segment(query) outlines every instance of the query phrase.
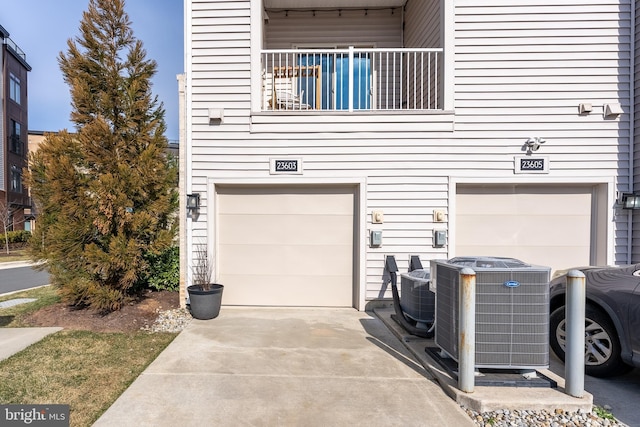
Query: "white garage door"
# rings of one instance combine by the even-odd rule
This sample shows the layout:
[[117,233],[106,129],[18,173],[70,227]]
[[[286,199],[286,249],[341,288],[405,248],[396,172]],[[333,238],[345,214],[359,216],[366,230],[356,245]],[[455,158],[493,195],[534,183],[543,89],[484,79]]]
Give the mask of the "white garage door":
[[560,187],[536,185],[459,185],[457,191],[457,204],[455,248],[456,255],[484,255],[513,257],[529,263],[551,267],[555,270],[590,264],[592,260],[593,225],[592,220],[594,189],[590,186],[564,186]]
[[353,306],[354,261],[354,211],[355,188],[343,186],[324,187],[310,186],[263,186],[259,187],[227,186],[217,188],[217,221],[219,280],[224,286],[223,304],[235,305],[296,306]]

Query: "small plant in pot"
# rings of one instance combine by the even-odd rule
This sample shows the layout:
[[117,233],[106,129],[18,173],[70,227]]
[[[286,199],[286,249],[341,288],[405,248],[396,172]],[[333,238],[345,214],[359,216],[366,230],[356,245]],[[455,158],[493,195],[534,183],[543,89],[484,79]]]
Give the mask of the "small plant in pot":
[[212,319],[217,317],[220,311],[223,288],[224,285],[213,283],[213,266],[207,252],[206,246],[198,244],[197,249],[194,253],[194,263],[192,269],[192,283],[187,289],[189,296],[190,308],[192,316],[197,319],[204,320]]

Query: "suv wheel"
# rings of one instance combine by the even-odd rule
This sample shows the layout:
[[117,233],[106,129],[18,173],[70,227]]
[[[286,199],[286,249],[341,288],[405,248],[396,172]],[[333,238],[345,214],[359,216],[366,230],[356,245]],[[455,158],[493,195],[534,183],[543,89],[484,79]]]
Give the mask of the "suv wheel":
[[[629,371],[633,368],[624,363],[621,358],[621,348],[616,331],[609,317],[599,309],[587,303],[585,313],[585,373],[590,376],[603,377],[618,375]],[[565,306],[561,306],[550,315],[550,345],[556,355],[563,361],[565,360],[565,342],[566,338],[565,321]]]

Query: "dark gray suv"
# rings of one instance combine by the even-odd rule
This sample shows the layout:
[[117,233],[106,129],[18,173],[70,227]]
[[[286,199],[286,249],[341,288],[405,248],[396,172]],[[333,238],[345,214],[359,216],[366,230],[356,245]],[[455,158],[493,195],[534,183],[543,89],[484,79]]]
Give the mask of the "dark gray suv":
[[[585,374],[593,376],[602,377],[618,375],[629,371],[634,367],[640,367],[640,264],[620,267],[581,267],[575,269],[584,272],[586,279],[585,367]],[[565,309],[566,275],[568,270],[551,280],[550,286],[550,346],[559,358],[564,360],[565,337]]]

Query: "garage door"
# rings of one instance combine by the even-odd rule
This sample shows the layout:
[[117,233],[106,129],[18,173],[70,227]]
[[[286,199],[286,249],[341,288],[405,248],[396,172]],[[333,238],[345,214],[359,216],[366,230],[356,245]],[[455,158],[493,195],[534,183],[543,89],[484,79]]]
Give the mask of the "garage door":
[[263,187],[226,186],[217,188],[217,221],[219,280],[225,287],[222,303],[232,305],[302,306],[353,307],[354,259],[354,226],[355,188],[351,186],[320,187],[316,186],[291,186]]
[[555,270],[590,264],[592,260],[591,254],[593,230],[592,219],[594,191],[592,186],[564,186],[560,187],[536,185],[461,185],[457,191],[457,204],[455,248],[456,255],[488,255],[514,257],[529,263],[548,266]]

